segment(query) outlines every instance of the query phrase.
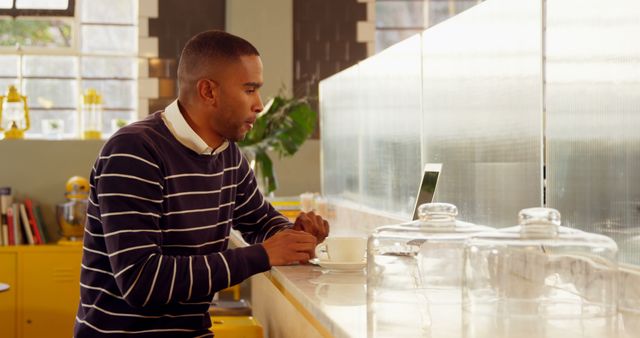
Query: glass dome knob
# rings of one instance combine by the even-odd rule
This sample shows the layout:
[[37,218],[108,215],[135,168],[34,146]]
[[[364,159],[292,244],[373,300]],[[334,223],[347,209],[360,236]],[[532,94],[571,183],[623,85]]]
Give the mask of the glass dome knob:
[[456,216],[458,215],[458,211],[456,206],[452,204],[446,203],[426,203],[419,206],[418,211],[419,216],[421,221],[451,221],[455,220]]
[[560,212],[552,208],[543,208],[540,207],[536,208],[529,208],[521,210],[518,215],[519,223],[522,227],[522,231],[524,234],[535,235],[545,237],[552,237],[558,234],[558,228],[561,224],[561,216]]

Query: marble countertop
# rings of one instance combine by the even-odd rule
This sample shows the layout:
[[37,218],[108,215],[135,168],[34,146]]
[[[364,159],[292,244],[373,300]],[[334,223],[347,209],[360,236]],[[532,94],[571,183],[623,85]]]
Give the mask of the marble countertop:
[[331,270],[309,264],[305,265],[283,266],[273,267],[269,273],[272,281],[279,284],[290,293],[300,304],[311,315],[335,337],[340,338],[353,337],[367,337],[366,316],[366,274],[365,269],[344,271],[340,270]]
[[[286,290],[298,301],[300,305],[335,337],[340,338],[350,337],[354,338],[367,337],[366,281],[366,269],[347,271],[336,271],[309,264],[305,265],[283,266],[274,267],[268,273],[271,280]],[[617,334],[612,332],[610,337],[625,338],[637,337],[640,330],[640,311],[621,311],[617,321]],[[448,330],[437,331],[448,337],[460,337],[461,332]],[[444,317],[450,317],[453,313],[449,313]],[[583,337],[579,335],[575,337]]]
[[[339,338],[354,338],[367,337],[366,274],[366,268],[351,270],[333,270],[310,264],[304,265],[280,266],[273,267],[265,274],[277,288],[289,296],[290,301],[297,302],[298,308],[307,312],[307,316],[313,318],[333,336]],[[625,338],[637,337],[640,329],[640,309],[636,309],[632,304],[630,311],[621,311],[617,321],[617,334],[612,332],[610,337]],[[244,243],[237,233],[231,237],[234,243]],[[625,280],[633,286],[637,282],[634,277],[634,281]],[[446,326],[449,321],[445,320],[446,323],[439,323],[441,327]],[[460,336],[462,332],[458,332],[453,336]],[[446,317],[453,314],[448,313]]]

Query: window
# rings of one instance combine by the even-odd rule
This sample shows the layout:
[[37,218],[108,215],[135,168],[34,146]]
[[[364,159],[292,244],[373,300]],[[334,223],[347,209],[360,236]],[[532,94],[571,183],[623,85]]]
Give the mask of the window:
[[484,0],[376,0],[376,53],[388,47],[413,35],[421,32],[427,28],[447,19],[483,1]]
[[75,0],[0,0],[0,15],[19,16],[64,16],[73,17]]
[[103,96],[103,136],[108,136],[123,122],[133,121],[137,115],[137,29],[137,0],[84,0],[80,1],[42,0],[0,0],[0,91],[4,96],[10,84],[14,84],[22,94],[27,96],[30,109],[31,127],[26,133],[26,138],[77,138],[79,134],[79,116],[82,93],[93,87]]

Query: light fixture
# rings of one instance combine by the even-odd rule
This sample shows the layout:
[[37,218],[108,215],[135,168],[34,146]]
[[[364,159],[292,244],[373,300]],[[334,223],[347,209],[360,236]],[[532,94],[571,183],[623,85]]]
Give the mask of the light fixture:
[[20,95],[15,86],[11,84],[8,94],[5,96],[0,96],[0,131],[4,131],[5,139],[24,139],[24,132],[30,128],[29,108],[27,104],[27,97]]
[[88,88],[83,96],[83,102],[80,119],[81,133],[82,139],[101,139],[102,121],[102,96],[94,88]]

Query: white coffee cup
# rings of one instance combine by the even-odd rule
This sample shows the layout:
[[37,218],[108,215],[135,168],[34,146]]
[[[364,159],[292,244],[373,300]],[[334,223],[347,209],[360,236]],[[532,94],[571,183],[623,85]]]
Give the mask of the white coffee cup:
[[315,252],[317,257],[322,260],[326,260],[334,262],[362,262],[365,257],[367,243],[367,239],[362,237],[328,237],[323,242],[316,246]]

